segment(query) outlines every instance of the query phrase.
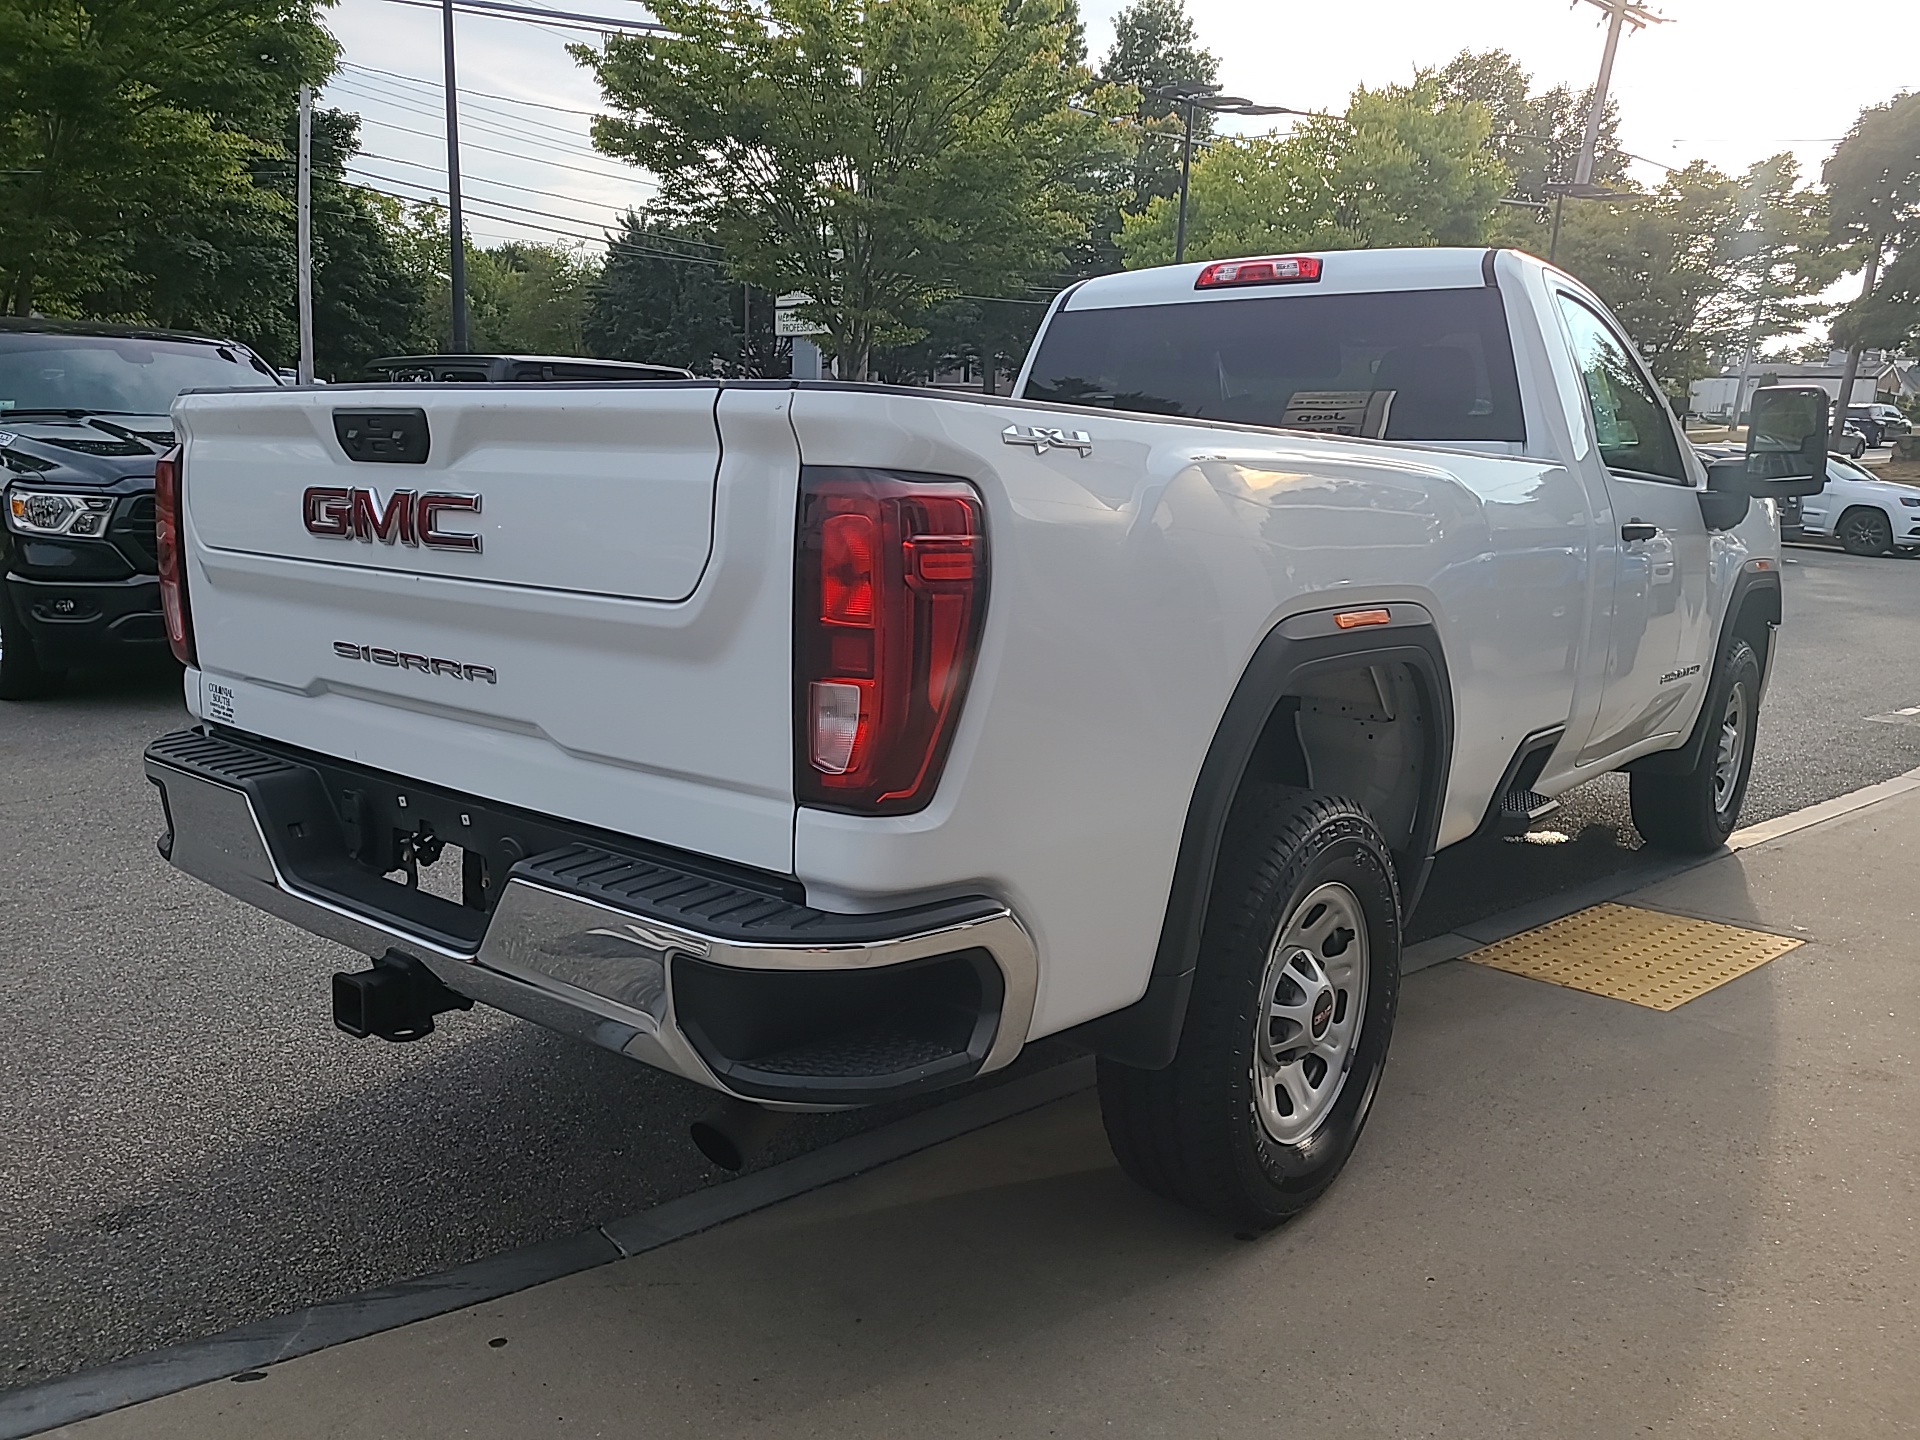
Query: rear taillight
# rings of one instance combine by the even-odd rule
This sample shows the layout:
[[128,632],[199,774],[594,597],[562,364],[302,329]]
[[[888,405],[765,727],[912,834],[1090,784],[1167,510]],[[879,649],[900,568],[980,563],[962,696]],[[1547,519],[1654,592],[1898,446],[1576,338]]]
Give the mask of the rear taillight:
[[160,596],[169,643],[175,657],[184,665],[195,666],[196,660],[185,572],[181,449],[176,446],[157,462],[155,469],[155,552],[159,574]]
[[924,808],[935,790],[972,669],[984,618],[988,573],[982,504],[974,489],[962,481],[890,471],[808,468],[803,472],[796,574],[796,791],[801,803],[865,814],[897,814]]

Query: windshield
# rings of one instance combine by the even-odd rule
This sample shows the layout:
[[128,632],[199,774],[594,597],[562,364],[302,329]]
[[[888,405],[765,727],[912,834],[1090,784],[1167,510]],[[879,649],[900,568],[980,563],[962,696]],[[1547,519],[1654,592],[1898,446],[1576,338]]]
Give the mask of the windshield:
[[1524,441],[1524,427],[1514,362],[1499,293],[1490,288],[1346,294],[1294,294],[1148,306],[1058,311],[1043,333],[1024,395],[1033,399],[1221,421],[1418,441]]
[[242,348],[184,341],[39,333],[0,334],[0,418],[10,411],[51,409],[165,415],[181,390],[199,387],[262,387],[276,385],[276,378],[256,367]]

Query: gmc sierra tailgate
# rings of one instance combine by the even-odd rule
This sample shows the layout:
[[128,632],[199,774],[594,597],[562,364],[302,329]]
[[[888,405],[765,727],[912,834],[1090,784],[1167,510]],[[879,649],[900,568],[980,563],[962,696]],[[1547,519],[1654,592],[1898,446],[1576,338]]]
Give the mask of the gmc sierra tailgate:
[[195,707],[202,718],[409,778],[782,872],[791,868],[791,550],[798,458],[782,392],[692,383],[591,387],[367,387],[190,395],[180,401],[189,604],[201,679]]

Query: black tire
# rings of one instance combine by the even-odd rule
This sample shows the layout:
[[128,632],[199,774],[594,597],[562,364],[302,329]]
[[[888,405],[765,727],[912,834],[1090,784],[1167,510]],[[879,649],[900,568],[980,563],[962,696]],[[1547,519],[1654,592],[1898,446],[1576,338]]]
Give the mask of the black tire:
[[[1630,806],[1635,825],[1649,846],[1678,853],[1703,854],[1719,849],[1735,829],[1750,774],[1757,728],[1761,673],[1759,658],[1748,640],[1735,637],[1717,669],[1699,722],[1708,729],[1694,768],[1683,774],[1636,772],[1630,774]],[[1735,740],[1726,740],[1731,725]]]
[[1861,439],[1856,439],[1848,452],[1849,458],[1857,460],[1863,455],[1867,446],[1865,441]]
[[1834,527],[1834,535],[1849,554],[1873,557],[1886,555],[1892,548],[1892,526],[1886,515],[1879,510],[1863,506],[1855,506],[1844,512]]
[[[1303,1210],[1332,1183],[1359,1139],[1383,1069],[1397,1006],[1401,938],[1399,892],[1387,845],[1370,816],[1346,799],[1287,787],[1264,787],[1242,799],[1224,842],[1176,1058],[1163,1070],[1144,1070],[1101,1059],[1098,1068],[1099,1093],[1109,1142],[1124,1172],[1155,1193],[1239,1225],[1268,1228]],[[1327,1044],[1338,1029],[1345,1059],[1330,1086],[1294,1115],[1304,1133],[1279,1139],[1262,1114],[1292,1093],[1284,1083],[1262,1100],[1255,1069],[1307,1051],[1283,1066],[1299,1082],[1325,1086],[1333,1070],[1311,1045],[1273,1051],[1280,1035]],[[1320,976],[1325,988],[1306,993],[1291,969],[1274,970],[1288,954]],[[1284,997],[1311,1018],[1307,1029],[1271,1016],[1270,1002]],[[1330,924],[1330,932],[1281,952],[1278,942],[1294,930],[1308,936]],[[1310,1079],[1318,1058],[1320,1081]]]
[[12,701],[34,699],[49,693],[58,683],[62,673],[42,665],[31,637],[18,617],[4,588],[4,581],[0,579],[0,700]]

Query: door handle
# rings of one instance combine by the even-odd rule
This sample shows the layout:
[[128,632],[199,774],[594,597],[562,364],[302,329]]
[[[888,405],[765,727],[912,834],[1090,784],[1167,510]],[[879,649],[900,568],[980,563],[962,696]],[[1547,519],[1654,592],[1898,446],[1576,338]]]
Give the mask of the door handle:
[[1644,542],[1656,539],[1662,533],[1656,525],[1635,520],[1622,525],[1620,533],[1622,541],[1628,543]]

